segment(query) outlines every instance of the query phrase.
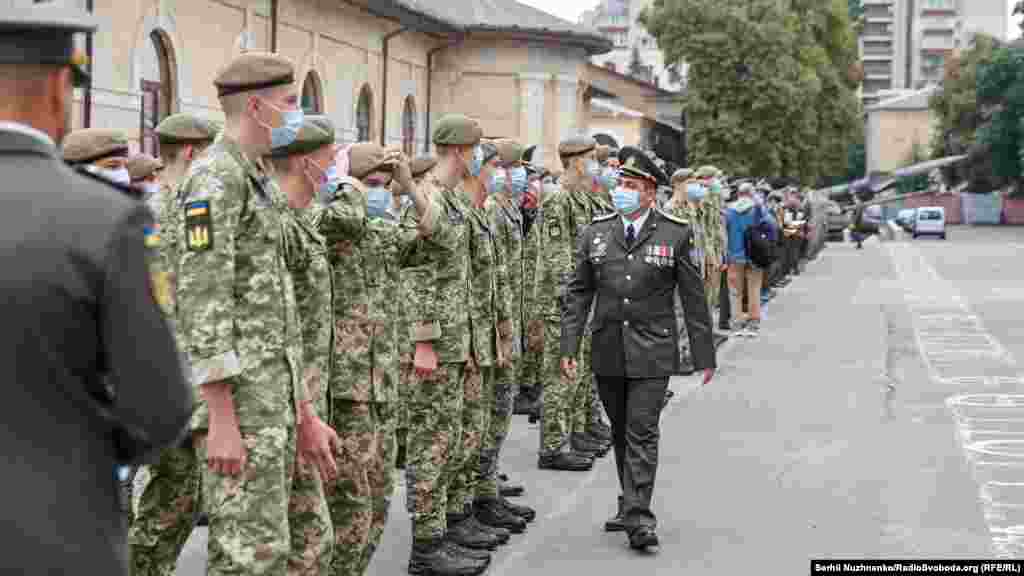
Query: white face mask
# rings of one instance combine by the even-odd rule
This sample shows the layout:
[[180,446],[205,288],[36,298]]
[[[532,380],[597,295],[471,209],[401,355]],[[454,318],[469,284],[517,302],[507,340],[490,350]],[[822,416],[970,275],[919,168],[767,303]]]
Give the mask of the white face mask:
[[145,197],[148,198],[155,196],[159,191],[159,184],[155,182],[144,182],[141,186]]
[[120,185],[129,186],[131,182],[130,174],[127,168],[123,167],[115,169],[107,169],[94,166],[90,166],[89,170],[107,180]]

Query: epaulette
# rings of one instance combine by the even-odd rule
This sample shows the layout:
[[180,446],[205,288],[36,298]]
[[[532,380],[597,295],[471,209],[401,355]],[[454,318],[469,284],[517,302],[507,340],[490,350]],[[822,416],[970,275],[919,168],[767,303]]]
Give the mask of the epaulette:
[[94,181],[98,182],[118,191],[132,199],[142,200],[142,192],[134,188],[113,182],[105,178],[98,174],[79,166],[73,168],[75,173],[81,176],[87,177]]
[[617,214],[613,212],[606,214],[597,216],[593,218],[592,223],[603,222],[614,218]]
[[678,224],[689,226],[691,224],[686,220],[661,210],[662,209],[655,209],[656,212],[667,219]]

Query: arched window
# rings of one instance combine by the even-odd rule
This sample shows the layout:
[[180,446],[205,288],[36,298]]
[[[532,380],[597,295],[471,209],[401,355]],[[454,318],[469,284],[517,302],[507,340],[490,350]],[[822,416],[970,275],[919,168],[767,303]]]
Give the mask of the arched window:
[[141,97],[141,119],[140,132],[141,138],[140,147],[143,153],[155,155],[159,153],[157,140],[154,130],[161,120],[171,114],[174,110],[176,95],[175,60],[169,37],[163,30],[155,29],[150,33],[143,62],[140,85]]
[[411,95],[405,99],[402,117],[402,148],[404,153],[410,157],[414,154],[416,127],[416,113],[414,99]]
[[362,142],[371,141],[372,137],[372,93],[369,85],[364,85],[360,91],[356,111],[356,121],[357,141]]
[[322,86],[318,75],[316,71],[311,70],[306,76],[303,85],[301,95],[301,106],[306,114],[321,114],[323,110],[322,107]]

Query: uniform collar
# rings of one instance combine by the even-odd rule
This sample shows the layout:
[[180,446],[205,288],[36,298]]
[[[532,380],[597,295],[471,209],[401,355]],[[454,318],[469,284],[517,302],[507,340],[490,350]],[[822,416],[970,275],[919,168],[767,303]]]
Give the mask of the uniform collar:
[[31,152],[51,157],[57,157],[57,148],[52,139],[46,134],[30,126],[14,122],[0,122],[0,132],[3,136],[0,140],[0,152]]
[[651,212],[649,207],[642,215],[634,220],[630,220],[621,215],[620,217],[623,222],[623,230],[627,229],[631,224],[634,228],[634,233],[637,237],[643,228]]

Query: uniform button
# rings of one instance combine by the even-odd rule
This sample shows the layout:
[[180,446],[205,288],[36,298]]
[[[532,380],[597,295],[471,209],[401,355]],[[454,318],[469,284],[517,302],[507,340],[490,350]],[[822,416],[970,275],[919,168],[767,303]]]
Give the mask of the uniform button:
[[627,281],[630,281],[631,280],[631,276],[629,275],[628,275],[625,277]]
[[629,305],[630,301],[628,298],[624,298],[624,303]]
[[627,257],[628,260],[633,260],[634,256],[631,254],[630,253]]
[[623,322],[624,327],[629,325],[629,321],[627,320]]

